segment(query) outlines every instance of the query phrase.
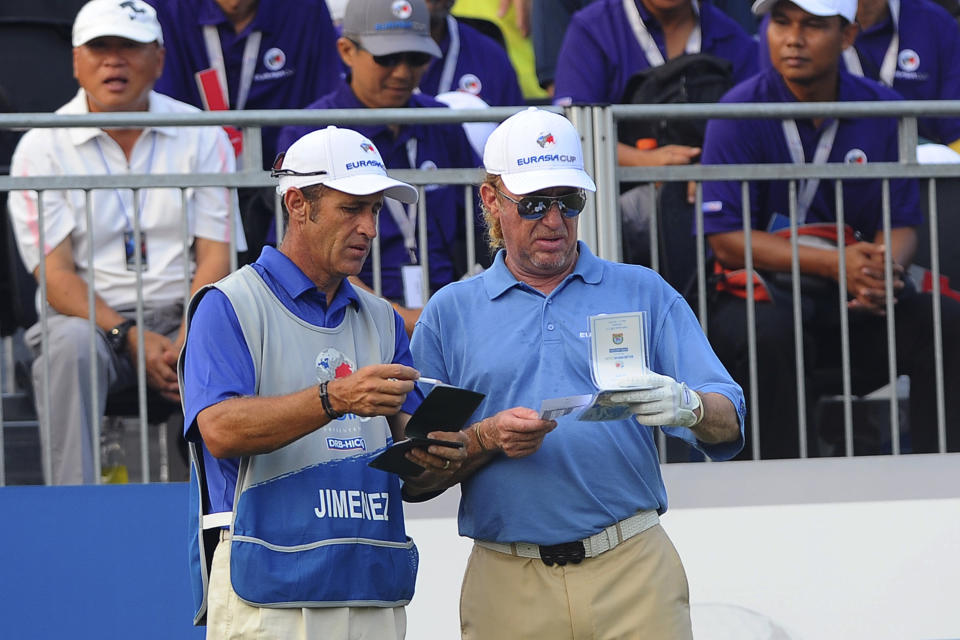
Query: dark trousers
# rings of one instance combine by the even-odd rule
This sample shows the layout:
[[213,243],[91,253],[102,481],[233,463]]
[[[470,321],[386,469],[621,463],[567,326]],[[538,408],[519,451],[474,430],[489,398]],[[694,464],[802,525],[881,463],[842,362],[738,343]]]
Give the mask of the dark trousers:
[[[774,302],[756,302],[756,314],[759,434],[761,459],[798,457],[800,443],[793,310],[789,294],[774,294]],[[902,295],[895,306],[897,373],[910,376],[909,427],[912,453],[938,451],[936,392],[932,296],[911,291]],[[822,393],[842,393],[841,339],[836,291],[820,296],[802,296],[803,355],[808,409]],[[886,318],[853,311],[849,312],[852,393],[860,396],[889,382]],[[708,333],[714,349],[735,380],[743,387],[750,409],[750,386],[745,299],[720,293],[710,308]],[[956,408],[960,392],[960,302],[941,296],[947,441],[947,451],[960,451],[960,411]],[[751,430],[748,415],[746,445],[740,459],[752,458]],[[816,437],[813,411],[807,411],[808,435]]]

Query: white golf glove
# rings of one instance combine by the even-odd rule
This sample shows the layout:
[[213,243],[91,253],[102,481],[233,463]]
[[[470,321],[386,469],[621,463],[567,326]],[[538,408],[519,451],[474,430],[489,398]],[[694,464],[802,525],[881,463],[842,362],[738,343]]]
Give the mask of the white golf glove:
[[[612,404],[627,404],[640,424],[651,426],[681,426],[690,428],[697,425],[703,417],[702,401],[699,395],[684,383],[680,383],[669,376],[651,372],[630,381],[630,386],[641,387],[641,389],[610,393],[605,400]],[[696,412],[699,407],[699,417]]]

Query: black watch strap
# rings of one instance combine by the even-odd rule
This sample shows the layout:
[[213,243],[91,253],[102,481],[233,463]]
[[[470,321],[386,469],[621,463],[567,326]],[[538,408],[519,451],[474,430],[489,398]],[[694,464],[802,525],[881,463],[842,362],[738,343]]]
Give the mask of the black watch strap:
[[126,348],[127,344],[127,337],[129,330],[137,323],[132,319],[127,319],[114,327],[107,332],[107,338],[110,345],[114,352],[119,353],[123,352]]

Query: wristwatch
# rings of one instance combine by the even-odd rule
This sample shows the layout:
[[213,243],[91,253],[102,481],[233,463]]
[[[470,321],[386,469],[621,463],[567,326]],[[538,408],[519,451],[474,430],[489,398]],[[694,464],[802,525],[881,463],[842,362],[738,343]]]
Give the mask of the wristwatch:
[[107,340],[114,352],[121,353],[127,348],[127,337],[129,330],[137,323],[132,319],[127,319],[114,327],[107,332]]

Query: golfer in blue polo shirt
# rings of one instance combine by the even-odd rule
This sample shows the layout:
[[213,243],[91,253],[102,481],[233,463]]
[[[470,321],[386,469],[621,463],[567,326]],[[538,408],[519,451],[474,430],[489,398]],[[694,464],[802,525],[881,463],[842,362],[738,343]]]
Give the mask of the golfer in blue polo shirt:
[[[840,66],[852,74],[870,78],[894,89],[907,100],[960,100],[960,27],[950,14],[938,4],[929,0],[859,0],[856,17],[860,30],[852,47],[843,51]],[[960,154],[960,117],[944,118],[922,118],[918,120],[918,132],[924,138],[947,145]],[[765,37],[760,37],[760,66],[766,69],[771,63]],[[765,34],[769,19],[764,19],[759,34]]]
[[[468,428],[467,458],[451,481],[462,481],[458,531],[475,540],[464,578],[460,604],[463,640],[513,638],[659,638],[679,640],[692,638],[687,584],[682,564],[658,517],[668,506],[651,424],[721,460],[733,456],[742,446],[743,395],[715,357],[692,311],[680,295],[651,269],[600,260],[577,237],[578,217],[595,182],[584,172],[579,133],[564,116],[531,108],[506,119],[488,138],[483,156],[487,175],[480,189],[491,245],[498,249],[494,264],[480,275],[446,286],[428,301],[410,344],[416,365],[424,374],[487,394]],[[649,373],[637,378],[637,389],[612,394],[616,401],[631,405],[618,421],[578,422],[579,413],[541,414],[542,401],[596,392],[591,375],[591,315],[643,311],[649,319]],[[443,477],[437,489],[453,483]]]
[[[848,229],[839,243],[845,247],[846,272],[838,275],[837,233],[833,233],[833,246],[799,246],[799,267],[804,277],[802,313],[806,344],[804,364],[807,373],[834,366],[839,370],[839,318],[837,280],[844,277],[848,291],[854,393],[865,393],[888,382],[884,261],[892,261],[896,338],[897,372],[910,375],[910,433],[913,452],[935,451],[937,442],[931,295],[918,293],[905,274],[918,241],[915,227],[922,222],[914,180],[889,180],[890,241],[884,242],[882,223],[883,191],[880,179],[842,181],[843,217]],[[758,0],[753,7],[758,14],[771,13],[766,35],[773,67],[732,88],[722,102],[809,102],[899,100],[894,90],[839,70],[840,55],[856,39],[856,0]],[[756,181],[749,185],[753,262],[764,278],[757,281],[758,395],[761,457],[795,457],[800,451],[790,283],[777,283],[791,271],[791,243],[784,233],[790,209],[787,181]],[[703,164],[898,162],[897,123],[891,119],[822,118],[811,120],[712,120],[707,126]],[[709,336],[718,354],[742,387],[749,388],[746,336],[746,304],[742,287],[737,287],[745,261],[740,182],[706,182],[703,188],[704,228],[719,265],[727,269],[710,320]],[[797,183],[796,210],[803,236],[820,235],[837,227],[836,183],[831,180],[807,180]],[[944,354],[960,350],[960,303],[943,298]],[[944,365],[947,397],[960,393],[960,360],[948,357]],[[960,418],[948,404],[946,425],[955,430]],[[808,380],[811,393],[841,390],[817,387],[823,377]],[[960,448],[960,437],[948,433],[948,447]]]
[[[415,107],[447,108],[444,104],[414,91],[431,61],[440,56],[440,49],[430,36],[428,12],[424,0],[350,0],[344,16],[343,35],[337,42],[339,54],[351,72],[332,93],[309,105],[311,109],[363,109]],[[421,266],[425,248],[428,253],[429,288],[434,291],[461,276],[466,271],[464,193],[460,186],[427,185],[426,200],[428,248],[420,247],[416,207],[388,203],[379,219],[380,263],[383,296],[394,302],[411,332],[423,301],[411,298],[410,291],[421,291]],[[388,169],[475,168],[480,163],[462,127],[455,124],[380,124],[355,127],[376,144]],[[282,149],[315,127],[290,125],[281,131],[278,147]],[[370,288],[374,285],[372,263],[368,260],[358,278]]]

